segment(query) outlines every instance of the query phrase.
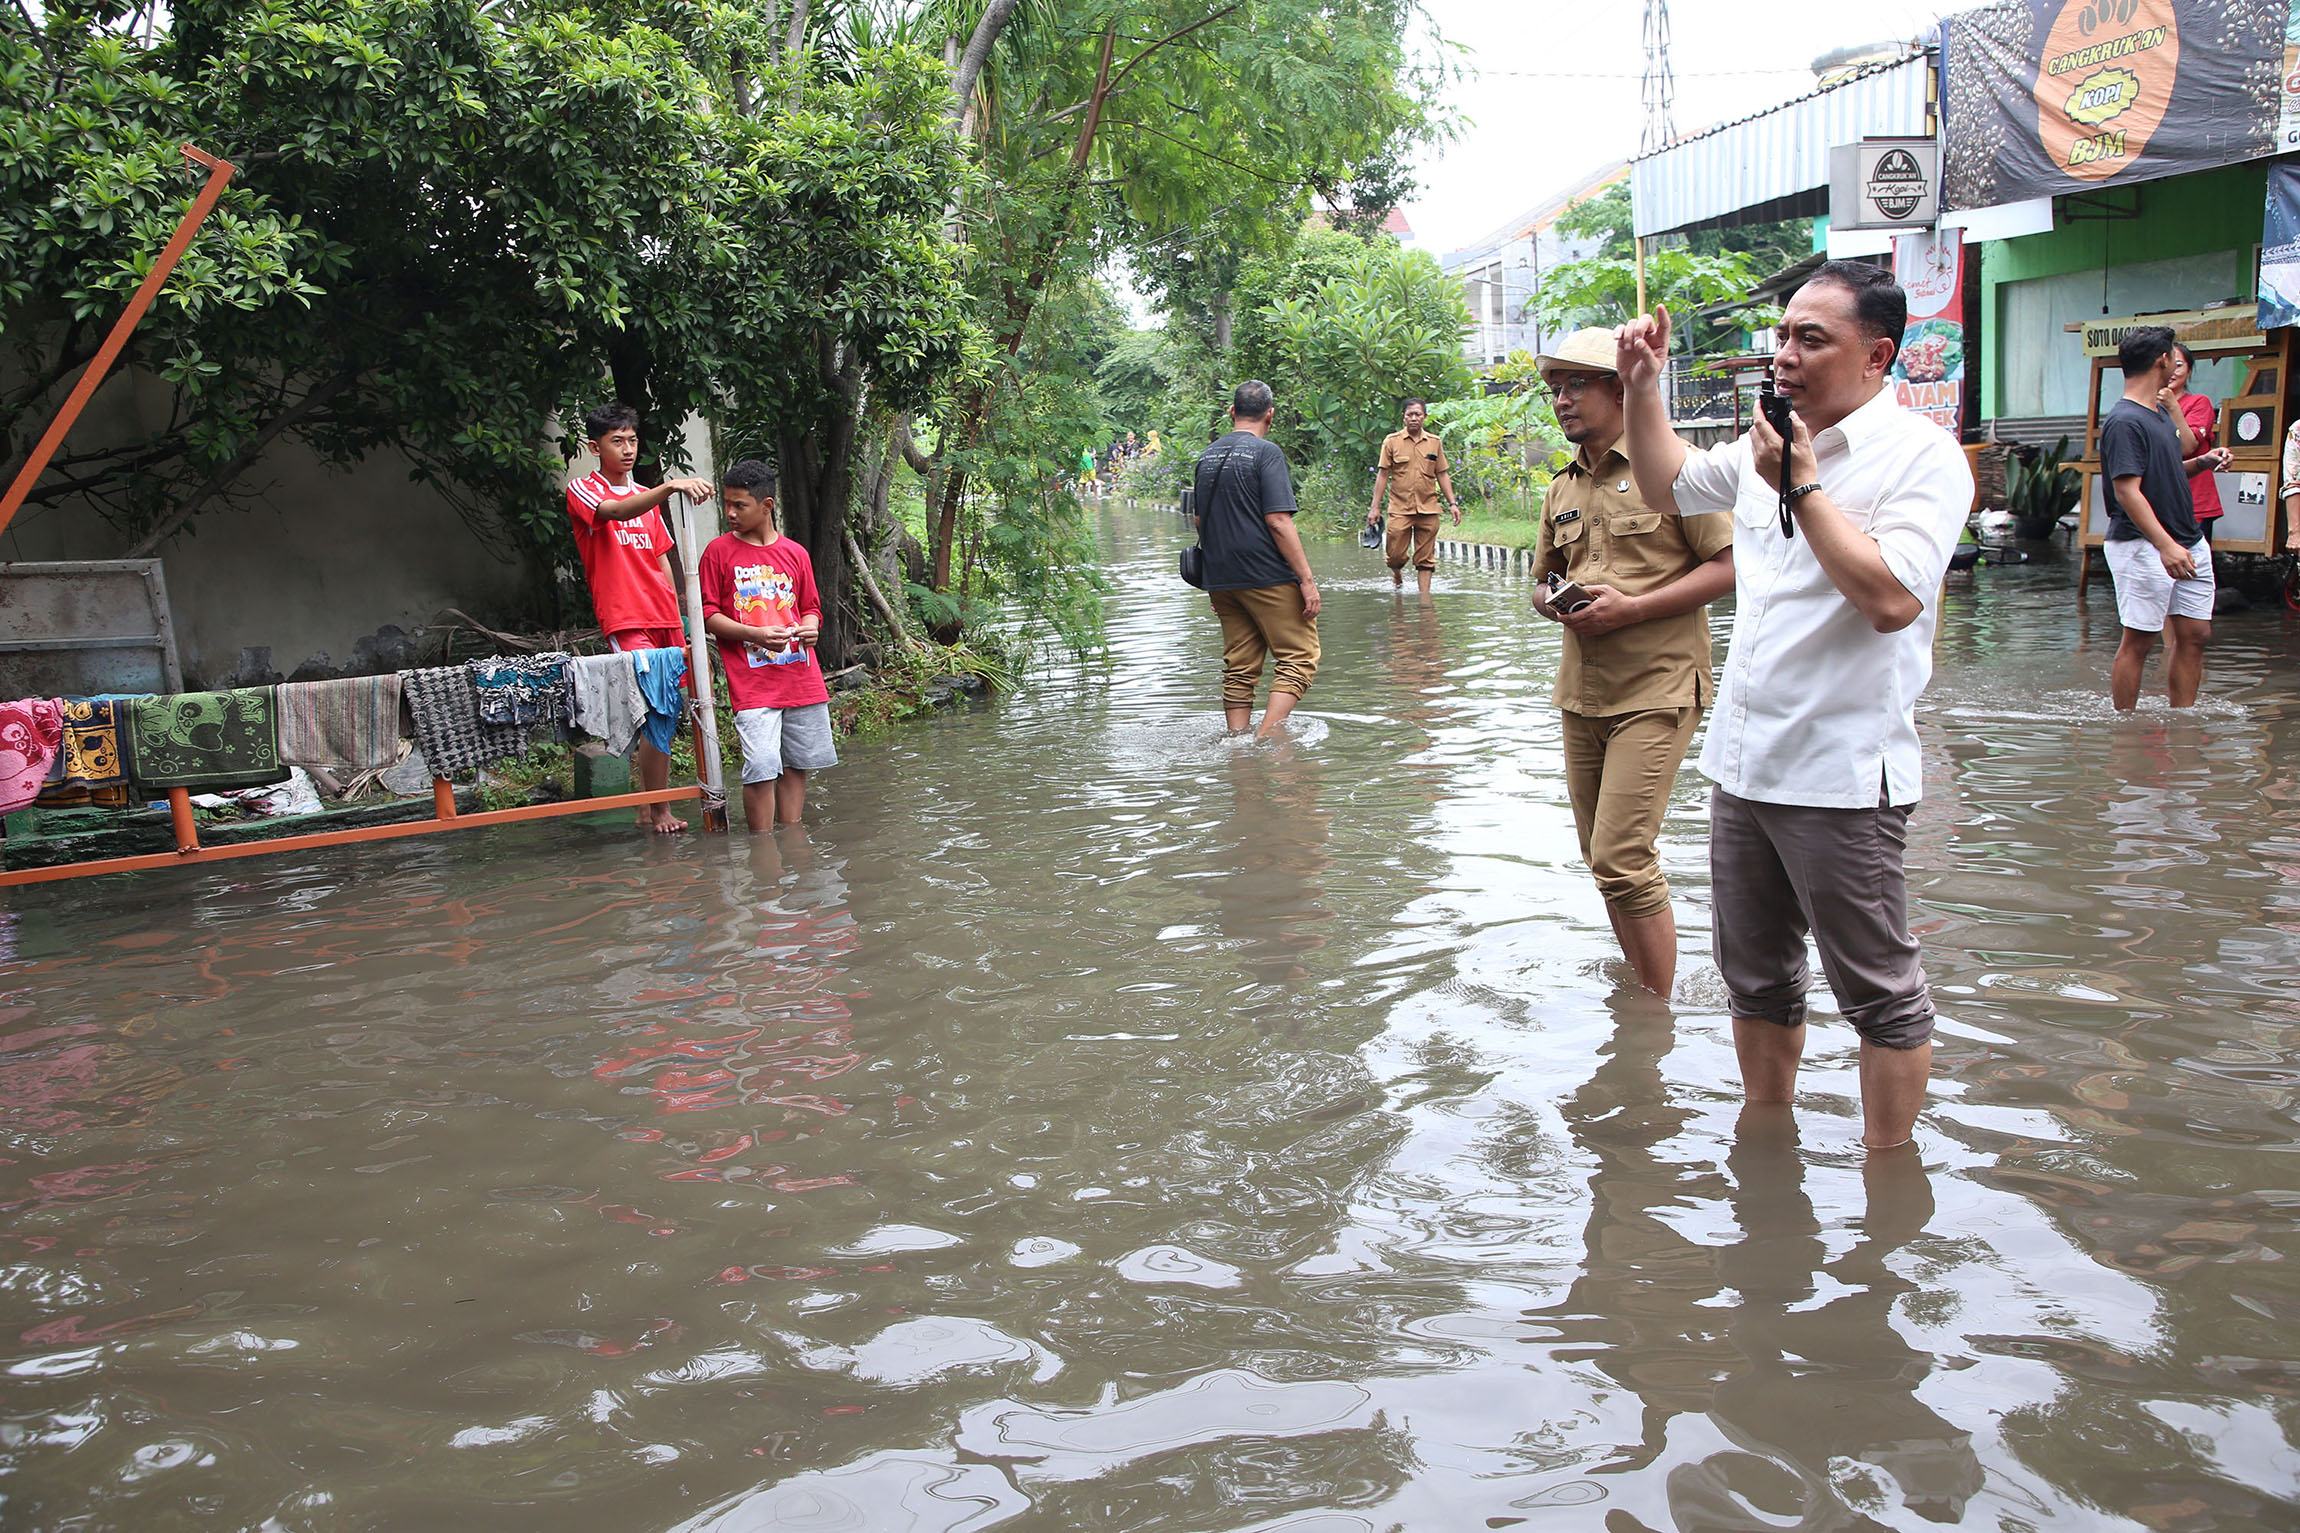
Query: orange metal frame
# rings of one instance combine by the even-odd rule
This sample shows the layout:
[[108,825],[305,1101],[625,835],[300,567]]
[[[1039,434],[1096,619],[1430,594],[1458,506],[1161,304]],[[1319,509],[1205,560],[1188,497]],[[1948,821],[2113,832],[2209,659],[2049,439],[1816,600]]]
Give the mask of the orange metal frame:
[[178,844],[176,851],[0,872],[0,888],[108,874],[145,871],[273,853],[316,849],[429,834],[451,829],[485,827],[700,798],[704,790],[697,785],[466,814],[456,812],[452,785],[436,778],[433,785],[435,814],[433,819],[310,833],[216,847],[202,847],[198,842],[188,789],[168,789],[171,815]]
[[186,143],[181,154],[211,172],[175,232],[134,295],[21,470],[0,501],[0,532],[4,532],[41,474],[122,351],[130,335],[189,246],[199,226],[218,201],[237,167]]

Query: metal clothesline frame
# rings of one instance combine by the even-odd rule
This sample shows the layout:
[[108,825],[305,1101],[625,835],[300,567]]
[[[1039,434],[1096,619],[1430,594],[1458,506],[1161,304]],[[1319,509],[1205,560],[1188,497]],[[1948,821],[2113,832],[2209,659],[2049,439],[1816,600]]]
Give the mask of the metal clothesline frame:
[[[728,828],[708,639],[702,625],[699,568],[702,541],[692,502],[682,493],[676,534],[684,567],[692,727],[701,781],[694,785],[463,814],[457,810],[451,782],[434,777],[432,819],[313,832],[221,846],[200,845],[189,788],[166,789],[176,850],[0,872],[0,888],[185,866],[253,856],[311,850],[690,800],[702,802],[705,831],[724,833]],[[236,171],[236,166],[186,143],[182,155],[211,172],[179,225],[14,481],[0,498],[0,534],[5,530],[98,387]]]

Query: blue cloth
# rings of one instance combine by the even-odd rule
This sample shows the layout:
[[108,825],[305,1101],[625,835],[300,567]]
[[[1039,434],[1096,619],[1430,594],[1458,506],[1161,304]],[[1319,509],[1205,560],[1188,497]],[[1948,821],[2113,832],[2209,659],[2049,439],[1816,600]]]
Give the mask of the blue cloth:
[[681,688],[689,668],[685,650],[674,648],[653,648],[631,652],[639,687],[647,709],[647,716],[642,728],[646,739],[659,750],[668,753],[675,737],[678,720],[685,706]]

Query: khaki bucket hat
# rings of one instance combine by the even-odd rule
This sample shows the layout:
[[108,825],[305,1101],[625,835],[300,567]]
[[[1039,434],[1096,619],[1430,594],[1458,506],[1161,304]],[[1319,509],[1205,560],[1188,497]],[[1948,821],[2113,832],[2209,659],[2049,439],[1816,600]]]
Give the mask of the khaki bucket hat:
[[1604,327],[1584,327],[1570,333],[1552,349],[1535,356],[1535,364],[1537,371],[1546,372],[1554,368],[1564,368],[1614,373],[1616,354],[1615,331]]

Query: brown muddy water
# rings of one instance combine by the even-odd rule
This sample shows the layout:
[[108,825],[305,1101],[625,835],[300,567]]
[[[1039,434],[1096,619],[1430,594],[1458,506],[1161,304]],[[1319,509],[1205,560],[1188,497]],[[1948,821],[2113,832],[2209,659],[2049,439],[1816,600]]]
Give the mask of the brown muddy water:
[[0,1525],[13,1530],[1229,1530],[2284,1529],[2299,1525],[2300,621],[2264,611],[2222,622],[2202,709],[2115,719],[2104,702],[2113,608],[2075,606],[2065,566],[1956,576],[1925,724],[1930,794],[1912,826],[1914,910],[1945,1016],[1919,1163],[1864,1175],[1849,1032],[1819,1024],[1795,1122],[1743,1120],[1707,930],[1702,781],[1688,768],[1667,831],[1688,956],[1673,1014],[1622,991],[1600,904],[1576,858],[1547,683],[1557,648],[1512,577],[1448,568],[1432,604],[1398,599],[1357,550],[1327,546],[1326,662],[1297,743],[1270,750],[1217,738],[1214,622],[1172,576],[1173,517],[1110,510],[1111,659],[857,746],[819,784],[809,837],[655,844],[603,819],[10,893],[0,920]]

